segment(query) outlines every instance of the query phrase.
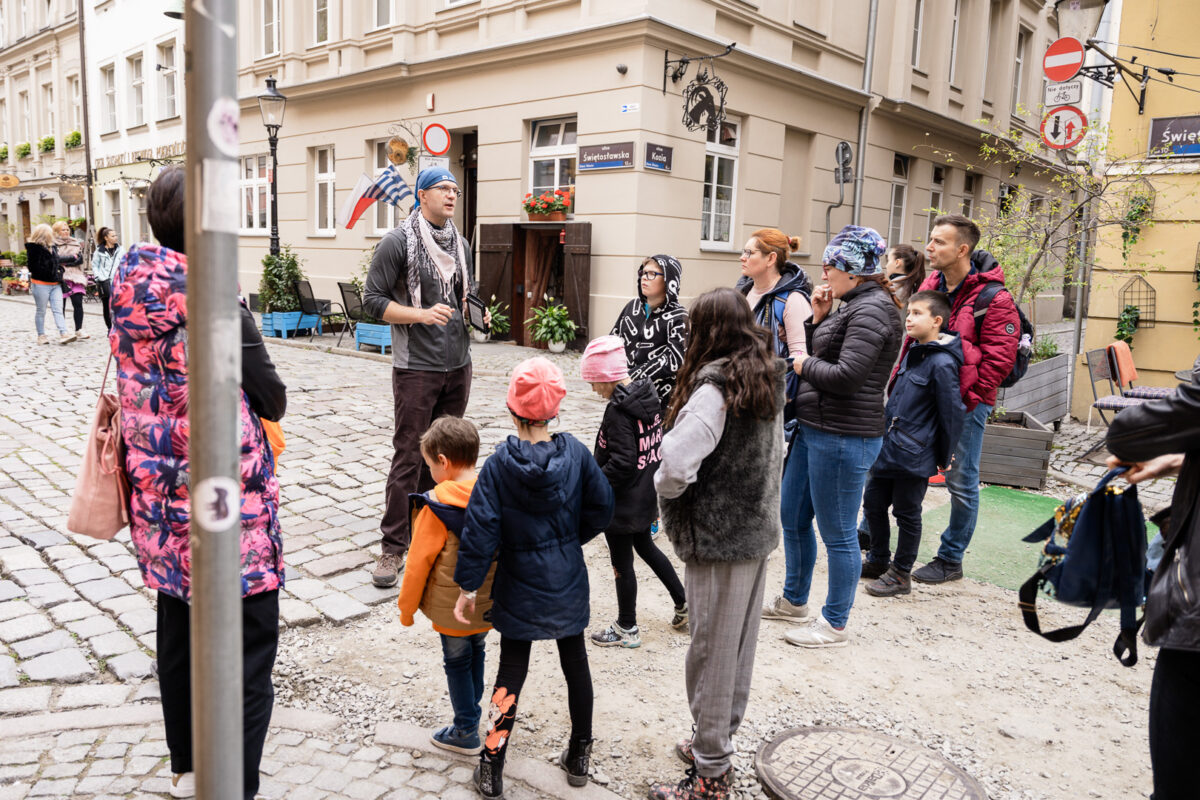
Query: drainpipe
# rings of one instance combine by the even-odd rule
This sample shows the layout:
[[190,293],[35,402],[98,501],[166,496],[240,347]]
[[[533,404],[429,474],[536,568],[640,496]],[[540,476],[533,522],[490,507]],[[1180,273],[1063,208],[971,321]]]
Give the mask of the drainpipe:
[[88,221],[88,234],[94,238],[97,230],[95,223],[93,189],[93,163],[91,149],[87,70],[89,63],[86,56],[85,39],[84,0],[77,0],[77,20],[79,35],[80,65],[80,78],[82,126],[86,180],[85,184],[86,198],[85,216]]
[[[871,97],[867,96],[866,103],[860,113],[855,172],[854,194],[852,219],[854,225],[859,225],[862,210],[865,158],[866,154]],[[870,4],[862,89],[870,95],[872,88],[872,79],[878,10],[878,0],[871,0]]]

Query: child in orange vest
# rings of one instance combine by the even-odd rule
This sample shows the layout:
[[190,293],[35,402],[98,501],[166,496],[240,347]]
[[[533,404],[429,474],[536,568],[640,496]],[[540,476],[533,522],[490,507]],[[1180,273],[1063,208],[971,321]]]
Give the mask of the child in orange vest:
[[478,594],[477,604],[466,625],[455,619],[454,607],[460,591],[453,579],[466,507],[476,481],[475,467],[479,450],[479,435],[473,424],[459,417],[446,416],[436,419],[420,439],[421,453],[437,485],[427,493],[410,495],[412,536],[398,601],[401,623],[411,627],[418,607],[440,635],[451,703],[455,721],[431,734],[432,743],[442,749],[470,755],[478,754],[482,744],[479,735],[486,635],[491,626],[485,619],[491,607],[490,593],[494,564]]

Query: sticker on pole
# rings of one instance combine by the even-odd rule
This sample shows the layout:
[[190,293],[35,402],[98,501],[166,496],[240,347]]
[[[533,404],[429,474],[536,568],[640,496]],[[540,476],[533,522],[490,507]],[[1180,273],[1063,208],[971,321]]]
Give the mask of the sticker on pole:
[[423,146],[427,153],[434,156],[442,156],[450,150],[451,138],[446,127],[438,123],[431,123],[425,127],[422,136]]
[[215,476],[201,481],[195,488],[192,498],[192,514],[203,530],[217,532],[224,531],[240,519],[240,488],[239,483],[230,478],[222,476]]
[[1088,127],[1088,123],[1086,117],[1080,109],[1074,106],[1064,105],[1055,108],[1049,111],[1041,123],[1041,132],[1043,144],[1053,149],[1060,150],[1069,149],[1079,144],[1083,139]]
[[1053,42],[1047,49],[1043,59],[1043,69],[1046,76],[1051,82],[1059,83],[1071,80],[1078,73],[1084,62],[1084,45],[1077,39],[1070,37],[1063,37]]

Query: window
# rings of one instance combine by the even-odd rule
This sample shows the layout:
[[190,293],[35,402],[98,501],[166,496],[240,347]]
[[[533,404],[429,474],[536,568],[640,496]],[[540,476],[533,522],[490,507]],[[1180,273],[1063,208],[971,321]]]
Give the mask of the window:
[[169,119],[177,116],[177,79],[175,56],[175,45],[173,41],[157,46],[157,69],[159,76],[159,101],[158,108],[160,120]]
[[43,15],[42,19],[44,28],[50,26],[53,18],[53,0],[43,0],[42,4],[43,6]]
[[79,76],[70,76],[67,80],[69,93],[71,101],[69,109],[71,131],[82,131],[81,116],[82,111],[81,92],[81,85]]
[[259,154],[241,158],[241,178],[239,182],[241,193],[241,217],[242,231],[264,233],[269,230],[270,198],[270,183],[269,154]]
[[141,125],[145,122],[144,105],[143,59],[140,54],[127,59],[127,75],[130,88],[130,126],[136,126]]
[[736,185],[740,124],[727,119],[718,126],[708,130],[706,139],[705,169],[701,221],[701,243],[728,245],[732,244],[732,226]]
[[313,0],[314,16],[314,42],[320,44],[328,41],[329,35],[329,0]]
[[1021,93],[1024,78],[1023,71],[1024,64],[1026,60],[1029,34],[1024,30],[1020,30],[1018,34],[1015,55],[1015,64],[1013,74],[1011,109],[1013,114],[1018,113],[1018,108],[1022,100]]
[[5,8],[3,3],[0,3],[0,46],[7,44],[5,12]]
[[902,242],[909,170],[909,158],[899,154],[894,154],[894,160],[890,207],[888,244],[893,246]]
[[1016,195],[1016,187],[1008,184],[1001,184],[999,188],[998,199],[997,203],[1000,216],[1006,216],[1014,210]]
[[375,28],[391,26],[392,0],[374,0],[375,16]]
[[136,228],[133,238],[139,242],[150,242],[154,241],[148,221],[147,206],[147,194],[148,186],[138,186],[130,189],[131,219],[136,220]]
[[100,68],[102,92],[103,96],[102,103],[101,130],[106,133],[117,130],[117,116],[115,70],[113,65],[108,65]]
[[1044,218],[1045,210],[1045,199],[1041,197],[1035,196],[1030,198],[1029,203],[1029,219],[1036,225],[1045,222]]
[[932,229],[933,220],[944,211],[943,203],[945,191],[946,177],[946,167],[939,165],[934,165],[931,185],[929,218],[930,222],[930,232]]
[[[374,235],[383,235],[400,224],[404,216],[402,209],[380,200],[374,204]],[[372,177],[377,178],[389,166],[388,153],[388,139],[374,141],[374,166]]]
[[25,37],[28,33],[28,0],[20,0],[19,13],[19,20],[18,18],[20,37]]
[[56,126],[54,96],[54,91],[53,84],[47,83],[42,85],[41,89],[42,111],[42,136],[54,136],[57,131]]
[[971,174],[964,175],[964,194],[961,206],[961,214],[969,218],[972,217],[976,203],[978,183],[978,176]]
[[315,202],[315,226],[318,233],[332,234],[336,232],[335,187],[335,170],[334,147],[317,147],[314,152]]
[[32,122],[30,112],[30,105],[28,92],[22,91],[18,96],[21,116],[20,121],[22,138],[24,142],[33,143],[32,126]]
[[575,183],[577,156],[577,121],[573,118],[534,122],[532,129],[530,155],[530,192],[537,195],[545,191],[564,190]]
[[122,242],[126,241],[121,225],[121,212],[120,189],[105,190],[106,204],[111,222],[111,227],[117,232],[118,240]]
[[955,83],[956,77],[957,45],[960,17],[960,10],[961,0],[954,0],[953,14],[952,18],[950,46],[949,72],[948,76],[950,83]]
[[278,0],[259,0],[261,11],[262,26],[261,39],[262,57],[278,54],[280,48],[279,41],[279,5]]
[[915,68],[919,68],[920,64],[920,54],[921,32],[923,13],[923,0],[916,0],[915,5],[912,40],[911,57],[911,65]]
[[10,143],[7,113],[7,104],[5,99],[0,98],[0,143]]

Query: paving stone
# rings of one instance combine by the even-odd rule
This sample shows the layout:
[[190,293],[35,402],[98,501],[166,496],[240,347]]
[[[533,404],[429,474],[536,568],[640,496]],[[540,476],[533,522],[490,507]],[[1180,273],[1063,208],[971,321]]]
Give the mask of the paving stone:
[[12,645],[13,650],[19,658],[26,659],[75,646],[75,640],[65,631],[58,629],[47,634],[18,642]]
[[82,652],[75,647],[39,656],[23,663],[21,667],[31,680],[39,681],[80,682],[95,674],[94,668],[89,665]]
[[345,594],[336,593],[312,600],[314,606],[324,615],[336,624],[341,624],[352,619],[360,618],[369,615],[370,609],[366,605]]
[[281,619],[290,627],[300,627],[314,624],[321,621],[321,614],[310,605],[300,600],[284,598],[279,601]]
[[[26,764],[31,763],[36,766],[41,757],[41,751],[34,749],[23,749],[19,750],[4,750],[0,751],[0,765]],[[22,741],[16,746],[25,747],[29,747],[28,741]],[[53,740],[48,744],[53,745]]]
[[65,798],[73,795],[77,782],[75,778],[65,778],[57,780],[39,780],[32,788],[27,797],[42,797]]
[[102,775],[105,776],[113,776],[121,774],[124,768],[124,760],[120,758],[114,758],[112,759],[103,759],[93,761],[88,769],[87,775],[92,776]]
[[109,571],[102,565],[94,562],[90,562],[78,566],[63,570],[62,577],[68,582],[72,584],[77,584],[89,581],[110,577]]
[[69,539],[54,531],[43,529],[24,533],[19,533],[18,536],[29,545],[39,550],[42,550],[50,547],[62,545],[67,543]]
[[353,800],[375,800],[388,791],[388,787],[372,782],[359,780],[344,788],[343,793],[344,796]]
[[341,792],[352,780],[351,776],[345,774],[334,770],[327,769],[321,771],[312,782],[312,785],[319,789],[331,792]]
[[116,631],[93,637],[87,641],[89,645],[98,657],[106,658],[138,650],[137,644],[127,633],[120,631]]
[[30,687],[26,688],[7,689],[0,692],[0,714],[17,713],[26,713],[48,709],[52,688],[48,687]]
[[399,584],[391,587],[381,588],[368,583],[355,589],[350,590],[347,594],[354,599],[369,606],[375,606],[394,599],[399,596],[400,588]]
[[118,627],[112,619],[105,615],[102,614],[95,616],[69,622],[65,624],[66,629],[80,637],[86,639],[117,631]]
[[374,746],[370,746],[356,750],[351,756],[353,760],[370,762],[371,763],[379,763],[387,753],[384,749]]
[[91,729],[83,730],[68,730],[58,736],[55,744],[59,748],[65,748],[78,747],[82,745],[88,745],[78,757],[81,758],[86,754],[92,744],[100,738],[102,734],[101,730]]
[[124,759],[129,750],[129,745],[122,743],[116,743],[104,742],[96,747],[92,754],[93,758],[100,759]]
[[157,682],[148,682],[141,685],[137,690],[131,702],[154,701],[158,701],[161,699],[160,692],[160,688]]
[[22,599],[14,599],[0,603],[0,623],[23,616],[37,613],[37,609],[26,600]]
[[56,623],[61,624],[94,616],[102,613],[91,604],[81,601],[76,601],[56,606],[48,611]]
[[0,550],[0,565],[5,571],[10,573],[18,571],[44,569],[46,564],[37,551],[30,547],[23,546]]
[[76,787],[76,793],[80,796],[92,794],[99,794],[107,789],[113,781],[113,775],[104,775],[94,776],[89,774],[81,779]]
[[144,678],[150,676],[152,660],[147,656],[139,651],[133,651],[107,659],[107,669],[120,680],[125,681],[137,678]]
[[319,577],[325,577],[353,569],[371,561],[371,557],[367,554],[360,551],[353,551],[327,556],[314,560],[305,565],[305,569],[310,573]]
[[114,578],[112,580],[122,585],[128,593],[122,596],[114,597],[99,602],[99,606],[110,613],[119,616],[132,611],[154,611],[153,606],[142,596],[136,593],[126,584],[118,579]]
[[88,601],[94,603],[125,595],[131,594],[135,591],[124,581],[114,577],[110,577],[78,584],[75,589]]
[[38,774],[39,766],[36,762],[26,764],[12,765],[0,767],[0,798],[4,798],[3,789],[4,784],[14,781],[26,778],[32,778]]
[[161,757],[147,756],[137,756],[126,761],[124,772],[129,775],[134,776],[143,776],[147,774],[162,762]]
[[19,685],[19,678],[17,670],[16,661],[11,656],[5,655],[0,655],[0,688],[5,688]]
[[11,580],[0,580],[0,602],[5,601],[24,596],[26,591]]
[[47,609],[79,599],[78,594],[66,583],[58,579],[54,581],[32,586],[28,589],[28,598],[31,603],[41,608]]
[[161,758],[167,756],[169,751],[165,741],[161,740],[155,741],[148,741],[135,745],[132,750],[132,755],[136,757],[143,757],[147,756]]
[[328,587],[324,582],[309,578],[290,581],[286,582],[286,592],[301,600],[311,600],[329,593]]
[[87,765],[81,762],[74,762],[72,763],[64,763],[54,764],[46,767],[42,770],[41,777],[48,779],[72,777],[77,777]]
[[52,570],[45,568],[44,563],[40,569],[32,569],[16,571],[11,573],[12,580],[28,591],[30,587],[38,584],[54,582],[59,579],[56,573]]
[[61,709],[68,709],[95,706],[118,706],[125,702],[131,690],[126,686],[118,684],[89,684],[85,685],[66,687],[58,698],[57,707]]
[[157,626],[157,616],[154,611],[142,610],[134,610],[120,615],[117,620],[123,625],[128,628],[136,635],[140,636],[155,631]]
[[19,641],[41,635],[49,632],[54,629],[49,620],[40,614],[31,614],[0,623],[0,640],[10,644]]
[[60,569],[66,569],[62,562],[77,559],[90,560],[85,558],[84,551],[80,548],[72,544],[63,544],[47,548],[42,554],[44,557],[48,558]]

